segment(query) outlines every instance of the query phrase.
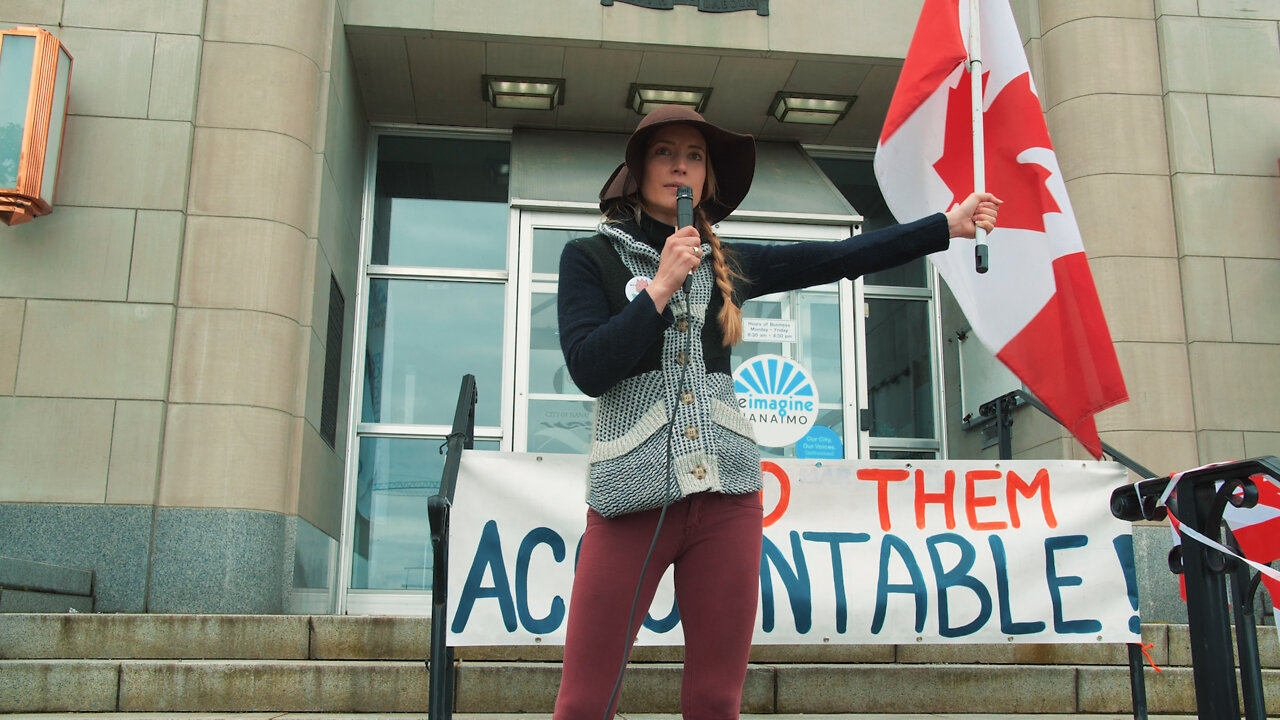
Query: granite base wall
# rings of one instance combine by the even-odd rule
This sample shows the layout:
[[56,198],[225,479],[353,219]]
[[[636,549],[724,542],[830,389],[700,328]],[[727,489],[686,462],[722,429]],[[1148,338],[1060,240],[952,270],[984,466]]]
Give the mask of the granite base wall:
[[300,608],[292,597],[297,589],[326,595],[333,576],[332,565],[336,542],[300,518],[269,512],[231,509],[165,508],[131,505],[0,504],[0,555],[43,563],[93,571],[96,612],[209,613],[270,614],[302,610],[316,612],[315,603]]

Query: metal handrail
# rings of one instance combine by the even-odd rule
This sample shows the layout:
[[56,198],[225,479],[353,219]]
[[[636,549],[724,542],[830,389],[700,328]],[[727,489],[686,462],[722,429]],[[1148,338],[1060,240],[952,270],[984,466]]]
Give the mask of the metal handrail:
[[[1194,541],[1172,551],[1169,567],[1184,577],[1198,713],[1201,720],[1238,720],[1241,712],[1236,689],[1235,657],[1239,658],[1241,695],[1248,720],[1261,720],[1266,717],[1255,622],[1251,613],[1257,578],[1250,579],[1248,567]],[[1250,476],[1264,473],[1280,479],[1280,460],[1268,456],[1184,472],[1170,502],[1183,524],[1216,541],[1223,539],[1222,514],[1227,502],[1240,506],[1256,505],[1256,488],[1249,495]],[[1167,510],[1157,504],[1171,478],[1158,475],[1102,441],[1102,451],[1143,478],[1145,482],[1119,487],[1111,495],[1112,515],[1128,521],[1165,519]],[[1024,390],[1017,390],[981,406],[980,415],[996,417],[1003,455],[1011,452],[1010,441],[1011,410],[1020,402],[1029,404],[1060,424],[1064,424],[1034,396]],[[1144,720],[1148,716],[1140,645],[1129,643],[1131,693],[1135,720]],[[1231,618],[1228,613],[1226,578],[1230,574],[1235,623],[1235,653],[1231,647]],[[1232,492],[1245,485],[1244,502]],[[1227,545],[1234,545],[1234,539],[1227,530]]]
[[430,523],[433,561],[432,607],[429,670],[429,720],[448,720],[452,717],[454,652],[447,644],[448,554],[450,512],[453,502],[462,450],[474,448],[475,411],[477,396],[475,377],[468,373],[462,379],[451,432],[440,450],[447,451],[439,491],[428,499],[428,518]]
[[[1266,716],[1255,623],[1252,617],[1253,588],[1247,568],[1231,557],[1192,539],[1172,549],[1169,565],[1184,578],[1198,716],[1205,720],[1239,720],[1240,714],[1235,667],[1238,654],[1242,694],[1248,720],[1260,720]],[[1168,503],[1182,526],[1228,547],[1236,543],[1229,533],[1223,538],[1223,511],[1228,503],[1238,507],[1253,507],[1259,498],[1252,476],[1267,475],[1280,479],[1280,461],[1272,455],[1229,463],[1219,464],[1182,473]],[[1172,479],[1167,477],[1115,489],[1111,499],[1112,513],[1119,519],[1133,521],[1162,517],[1165,509],[1154,504],[1164,493]],[[1231,646],[1231,617],[1228,611],[1226,576],[1231,575],[1236,631],[1235,653]]]

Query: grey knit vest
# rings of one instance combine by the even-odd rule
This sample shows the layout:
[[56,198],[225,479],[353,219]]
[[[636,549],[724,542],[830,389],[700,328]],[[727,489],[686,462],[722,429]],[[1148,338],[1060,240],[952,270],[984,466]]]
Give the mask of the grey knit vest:
[[[606,518],[653,508],[701,491],[742,494],[761,490],[760,456],[751,425],[740,412],[729,374],[706,371],[702,338],[704,321],[715,285],[710,263],[703,263],[694,274],[687,316],[682,291],[670,300],[678,321],[665,330],[661,343],[655,343],[634,372],[601,395],[597,401],[589,459],[587,503]],[[661,256],[652,246],[632,235],[636,226],[601,223],[596,237],[576,241],[598,267],[613,315],[628,303],[624,289],[631,277],[653,278]],[[608,240],[622,268],[608,261],[608,255],[585,245]]]

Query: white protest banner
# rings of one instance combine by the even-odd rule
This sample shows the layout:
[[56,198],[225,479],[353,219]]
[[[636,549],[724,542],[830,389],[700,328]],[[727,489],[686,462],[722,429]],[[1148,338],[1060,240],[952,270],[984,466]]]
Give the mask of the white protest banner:
[[[1067,461],[919,461],[777,460],[762,463],[765,483],[760,598],[754,644],[858,643],[1025,643],[1138,642],[1140,635],[1130,524],[1113,518],[1108,507],[1111,490],[1125,482],[1125,469],[1114,463]],[[449,642],[453,645],[563,644],[577,546],[585,525],[585,456],[466,451],[463,455],[452,514],[449,564]],[[681,644],[682,638],[668,572],[647,617],[638,644]]]

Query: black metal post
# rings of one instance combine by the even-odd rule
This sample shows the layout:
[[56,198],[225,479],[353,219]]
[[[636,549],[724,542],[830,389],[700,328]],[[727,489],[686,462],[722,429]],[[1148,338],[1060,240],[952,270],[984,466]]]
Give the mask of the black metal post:
[[[1185,585],[1194,682],[1197,700],[1198,716],[1201,720],[1238,720],[1240,716],[1224,578],[1220,571],[1216,572],[1213,566],[1221,564],[1221,554],[1195,540],[1187,539],[1182,544],[1183,577]],[[1185,475],[1174,490],[1177,501],[1177,513],[1184,527],[1192,529],[1215,541],[1219,539],[1221,516],[1212,517],[1217,493],[1214,483],[1198,481]]]
[[[1250,590],[1252,583],[1251,573],[1248,565],[1240,562],[1231,576],[1231,589],[1234,612],[1237,653],[1239,658],[1240,678],[1245,717],[1249,720],[1265,720],[1266,712],[1258,644],[1256,623],[1253,612],[1254,593]],[[1229,535],[1226,545],[1242,555],[1234,538]]]
[[454,689],[454,649],[447,645],[448,571],[448,548],[450,515],[462,450],[474,448],[475,407],[477,399],[475,377],[468,373],[462,380],[452,428],[444,446],[447,450],[439,491],[428,499],[428,511],[433,549],[433,574],[429,672],[429,720],[449,720],[452,716]]
[[428,512],[431,523],[434,554],[431,623],[429,673],[429,720],[450,720],[452,707],[453,652],[451,647],[447,647],[447,607],[448,549],[447,542],[450,504],[449,500],[437,495],[429,498]]
[[1008,394],[996,400],[996,419],[998,430],[998,444],[999,459],[1005,460],[1012,459],[1012,418],[1011,414],[1013,402],[1013,394]]
[[1148,720],[1148,711],[1145,687],[1144,660],[1143,647],[1141,643],[1127,643],[1128,659],[1131,693],[1132,713],[1135,720]]

